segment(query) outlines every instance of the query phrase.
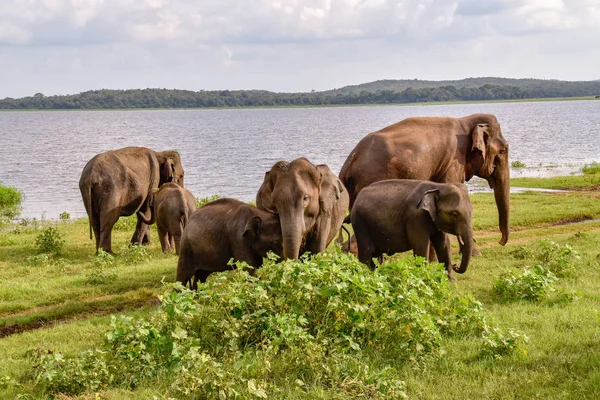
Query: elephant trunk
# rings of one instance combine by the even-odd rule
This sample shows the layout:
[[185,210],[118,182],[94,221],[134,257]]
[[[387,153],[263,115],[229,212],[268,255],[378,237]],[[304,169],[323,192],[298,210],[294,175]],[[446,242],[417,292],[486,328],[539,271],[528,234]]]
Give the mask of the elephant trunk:
[[499,219],[499,228],[502,234],[502,237],[499,243],[504,246],[507,242],[509,237],[509,222],[510,200],[509,201],[510,193],[510,179],[508,165],[502,167],[498,166],[491,180],[492,185],[494,191],[494,195],[498,211]]
[[459,267],[453,269],[458,273],[465,273],[468,267],[470,261],[473,245],[473,239],[472,230],[468,227],[467,227],[459,237],[459,242],[462,255],[461,263]]
[[301,212],[298,219],[291,215],[280,215],[280,221],[283,240],[283,250],[282,254],[284,259],[298,259],[304,231],[304,224],[303,215]]

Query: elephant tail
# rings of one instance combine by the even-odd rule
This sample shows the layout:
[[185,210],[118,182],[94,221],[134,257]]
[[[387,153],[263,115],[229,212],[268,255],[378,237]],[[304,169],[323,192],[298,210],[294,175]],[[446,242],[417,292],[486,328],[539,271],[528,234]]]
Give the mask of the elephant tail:
[[92,198],[92,185],[85,185],[85,187],[81,187],[81,191],[84,205],[88,217],[89,228],[90,240],[94,239],[93,238],[93,234],[94,214],[94,210]]

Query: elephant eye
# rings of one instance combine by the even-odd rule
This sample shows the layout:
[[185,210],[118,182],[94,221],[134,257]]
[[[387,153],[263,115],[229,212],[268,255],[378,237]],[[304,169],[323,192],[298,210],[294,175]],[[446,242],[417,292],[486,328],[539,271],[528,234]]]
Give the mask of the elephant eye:
[[305,206],[308,205],[308,204],[310,200],[310,195],[306,194],[305,194],[303,198],[303,202]]

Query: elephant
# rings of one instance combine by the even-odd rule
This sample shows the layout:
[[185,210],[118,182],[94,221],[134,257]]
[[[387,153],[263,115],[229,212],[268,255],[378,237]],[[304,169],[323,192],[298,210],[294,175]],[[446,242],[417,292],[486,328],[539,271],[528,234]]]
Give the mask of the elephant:
[[469,180],[475,175],[487,180],[494,193],[499,216],[499,228],[502,234],[499,244],[505,245],[509,237],[509,209],[510,175],[508,159],[508,144],[503,136],[498,122],[495,116],[488,114],[477,114],[461,118],[431,117],[409,118],[375,132],[369,134],[361,140],[351,152],[338,175],[350,194],[350,209],[362,189],[375,182],[388,179],[406,179],[427,180],[443,183],[463,183]]
[[165,183],[173,182],[183,187],[184,183],[184,173],[179,153],[175,151],[167,151],[159,152],[143,147],[128,147],[101,153],[95,156],[85,165],[80,178],[79,185],[85,208],[89,219],[90,231],[90,239],[92,239],[92,229],[96,240],[96,253],[100,248],[113,255],[111,236],[113,226],[121,216],[129,216],[137,213],[137,225],[130,243],[148,243],[150,238],[148,225],[140,218],[140,213],[147,214],[150,207],[149,201],[152,191]]
[[[473,241],[472,220],[472,206],[464,184],[449,184],[418,180],[398,179],[391,179],[374,183],[362,190],[357,197],[351,212],[350,217],[357,241],[359,261],[374,269],[373,257],[381,257],[384,253],[389,255],[412,249],[416,256],[428,257],[430,243],[432,243],[440,262],[444,263],[450,280],[454,280],[453,270],[459,273],[466,272],[470,259]],[[458,268],[452,265],[451,250],[446,233],[458,236],[463,260]]]
[[281,161],[274,164],[270,170],[265,173],[264,180],[256,196],[256,204],[259,209],[268,211],[279,216],[283,238],[283,259],[297,259],[299,255],[307,251],[314,254],[323,251],[336,235],[342,225],[349,203],[349,194],[342,183],[326,164],[314,166],[307,158],[299,158],[291,162]]
[[179,186],[176,183],[170,182],[164,184],[152,194],[150,201],[151,207],[151,218],[148,220],[144,214],[138,212],[138,216],[145,224],[150,225],[156,222],[158,234],[161,246],[163,252],[170,252],[174,246],[176,253],[179,256],[181,235],[190,216],[196,209],[196,201],[194,195],[188,190]]
[[271,213],[260,210],[253,206],[234,199],[222,198],[211,202],[198,209],[192,214],[183,232],[181,240],[181,247],[177,269],[177,280],[185,286],[189,283],[192,289],[197,289],[197,281],[204,282],[212,272],[219,272],[232,269],[228,264],[229,260],[243,261],[253,268],[258,268],[262,266],[263,258],[270,251],[281,257],[282,249],[282,239],[280,225],[278,217]]

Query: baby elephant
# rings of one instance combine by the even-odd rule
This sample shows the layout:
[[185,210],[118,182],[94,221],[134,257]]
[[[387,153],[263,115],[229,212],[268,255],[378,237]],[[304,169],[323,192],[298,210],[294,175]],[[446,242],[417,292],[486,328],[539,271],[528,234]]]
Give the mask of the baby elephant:
[[151,211],[151,217],[149,221],[143,213],[137,213],[144,223],[149,224],[156,222],[159,238],[163,252],[170,252],[174,245],[177,255],[180,251],[180,240],[184,229],[190,216],[196,209],[196,202],[195,198],[191,192],[174,183],[164,183],[157,191],[153,193],[150,199]]
[[[389,255],[413,249],[414,255],[428,257],[430,241],[432,243],[440,262],[444,263],[450,280],[454,280],[453,269],[459,273],[464,273],[467,269],[470,259],[473,241],[472,230],[472,208],[466,188],[463,184],[446,184],[415,180],[398,180],[394,179],[373,183],[360,192],[351,211],[351,221],[355,232],[358,248],[359,260],[372,268],[375,267],[372,257],[381,257],[384,253]],[[452,265],[451,250],[446,233],[457,235],[462,253],[462,261],[459,268]]]
[[177,280],[186,285],[189,281],[191,289],[197,289],[197,281],[205,282],[210,273],[228,270],[233,268],[227,265],[231,258],[237,261],[243,261],[255,268],[262,266],[263,259],[270,250],[281,257],[282,249],[282,236],[278,217],[271,213],[260,210],[253,206],[233,199],[224,198],[209,203],[196,211],[191,217],[183,233],[177,271]]

